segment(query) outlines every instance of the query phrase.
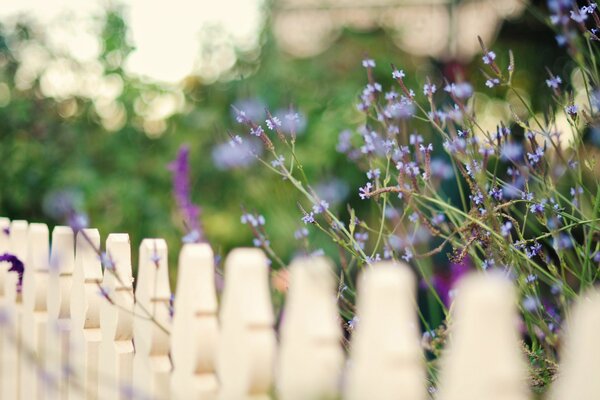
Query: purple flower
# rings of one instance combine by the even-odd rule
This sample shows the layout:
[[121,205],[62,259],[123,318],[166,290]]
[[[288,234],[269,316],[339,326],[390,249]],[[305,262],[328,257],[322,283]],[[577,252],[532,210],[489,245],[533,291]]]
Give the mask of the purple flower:
[[365,186],[359,188],[359,195],[362,200],[367,199],[369,196],[370,192],[373,187],[372,183],[371,182],[367,182]]
[[374,60],[372,59],[366,59],[362,60],[362,66],[365,68],[375,68],[376,65]]
[[588,17],[587,12],[587,6],[586,8],[585,6],[580,9],[575,11],[570,11],[570,18],[576,22],[578,23],[582,23],[586,21]]
[[380,177],[380,169],[378,168],[370,170],[366,173],[368,179],[376,179]]
[[195,231],[199,234],[196,242],[200,242],[204,237],[200,222],[200,208],[191,202],[191,192],[189,170],[189,147],[186,145],[182,145],[179,150],[176,159],[167,166],[173,175],[173,194],[180,212],[183,218],[187,233]]
[[10,236],[10,227],[8,226],[2,229],[3,234],[7,236]]
[[407,262],[409,262],[413,257],[414,256],[412,252],[409,248],[406,248],[403,257],[402,255],[402,259],[406,261]]
[[316,214],[320,214],[324,212],[329,209],[329,204],[327,201],[323,200],[322,199],[319,203],[314,205],[312,209],[315,215]]
[[488,51],[487,53],[483,55],[482,59],[484,63],[485,64],[487,65],[492,63],[495,59],[496,58],[496,54],[492,51]]
[[571,116],[575,116],[576,115],[578,111],[578,107],[576,105],[572,104],[565,107],[565,112]]
[[403,70],[401,70],[395,69],[392,73],[392,78],[395,79],[403,79],[405,76],[405,74]]
[[546,80],[546,83],[548,87],[554,89],[558,89],[559,86],[562,82],[561,78],[558,76],[554,76],[556,77],[551,77],[551,78]]
[[266,221],[263,215],[244,213],[241,217],[241,223],[244,224],[249,224],[253,227],[264,226]]
[[492,88],[500,84],[500,80],[497,78],[491,78],[486,80],[485,84],[488,88]]
[[501,227],[501,235],[504,237],[508,237],[513,226],[512,222],[510,221],[506,221]]
[[268,118],[265,122],[268,128],[268,129],[273,130],[279,127],[281,127],[282,124],[279,118],[275,116],[271,116],[273,117]]
[[546,202],[546,201],[544,198],[541,202],[532,204],[530,207],[530,211],[533,213],[538,214],[543,214],[545,208]]
[[294,232],[294,236],[296,240],[300,240],[304,238],[308,237],[309,233],[308,229],[304,227],[303,227],[299,229],[298,229]]
[[302,222],[304,222],[304,224],[315,223],[314,214],[313,212],[307,213],[305,212],[303,217],[302,218]]
[[23,262],[15,255],[8,253],[4,253],[6,254],[0,255],[0,262],[7,262],[11,264],[11,267],[7,270],[10,272],[16,272],[18,275],[17,285],[16,286],[17,292],[21,292],[22,288],[23,276],[25,267]]
[[525,279],[525,283],[530,285],[534,284],[537,280],[538,279],[537,275],[533,274],[529,274]]
[[253,127],[251,128],[250,133],[251,135],[259,137],[263,135],[264,133],[264,132],[263,128],[259,125],[255,127]]
[[430,97],[431,96],[435,93],[437,89],[435,84],[427,83],[423,85],[423,92],[426,96]]

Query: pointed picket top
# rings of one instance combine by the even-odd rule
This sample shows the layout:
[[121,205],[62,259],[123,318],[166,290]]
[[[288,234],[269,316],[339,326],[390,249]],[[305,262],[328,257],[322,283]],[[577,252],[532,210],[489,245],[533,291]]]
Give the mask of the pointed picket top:
[[105,269],[102,284],[102,289],[110,299],[101,303],[100,315],[102,335],[111,341],[122,340],[131,340],[133,333],[133,319],[132,315],[134,302],[130,242],[128,234],[110,234],[106,240]]
[[49,265],[49,231],[46,224],[38,223],[29,224],[27,239],[28,241],[28,250],[26,262],[26,267],[23,276],[23,306],[25,311],[46,311],[47,276]]
[[102,302],[99,286],[102,281],[102,269],[100,259],[97,250],[100,249],[100,232],[96,229],[85,229],[77,233],[76,240],[75,268],[72,276],[73,281],[71,299],[71,316],[74,329],[95,328],[99,328],[100,324],[99,317],[99,311],[101,300]]
[[416,315],[416,281],[414,275],[408,266],[402,263],[390,262],[380,262],[365,270],[358,279],[357,311],[356,326],[352,334],[350,356],[350,367],[346,381],[345,393],[347,399],[365,399],[363,398],[422,400],[427,398],[424,356],[421,349],[418,321]]
[[218,390],[218,380],[216,376],[216,348],[218,336],[217,300],[215,282],[214,254],[208,244],[184,244],[179,256],[177,289],[174,304],[173,328],[171,334],[171,355],[173,366],[171,385],[171,391],[173,399],[201,398],[215,398]]
[[549,400],[575,399],[580,400],[597,400],[600,395],[600,346],[598,342],[598,332],[600,332],[600,293],[599,289],[593,289],[581,295],[575,304],[566,326],[566,338],[561,351],[561,361],[557,379],[550,390]]
[[135,293],[136,297],[133,325],[135,352],[133,363],[133,388],[147,396],[160,399],[168,398],[170,390],[170,373],[172,366],[169,356],[170,346],[169,338],[170,324],[170,301],[171,295],[169,282],[167,245],[164,239],[144,239],[140,246],[138,274]]
[[280,398],[284,400],[295,399],[326,399],[339,397],[339,389],[340,377],[344,362],[344,356],[341,344],[342,334],[337,311],[335,277],[332,264],[324,257],[296,259],[290,266],[290,284],[284,312],[283,324],[281,330],[281,344],[277,369],[277,388]]
[[47,295],[47,304],[49,319],[70,318],[70,294],[72,282],[72,276],[75,264],[75,238],[73,230],[67,226],[57,226],[53,229],[50,258],[49,281],[49,287]]
[[449,349],[442,355],[438,395],[437,400],[525,400],[529,398],[527,386],[527,371],[520,345],[517,323],[516,292],[511,282],[502,275],[490,274],[473,274],[463,279],[458,287],[454,306],[453,317],[449,330]]
[[224,399],[235,398],[267,398],[272,384],[276,342],[273,327],[274,319],[269,288],[269,269],[267,259],[262,250],[254,248],[241,248],[233,250],[228,256],[225,265],[225,283],[219,317],[220,329],[217,362],[217,370],[221,385],[220,397]]

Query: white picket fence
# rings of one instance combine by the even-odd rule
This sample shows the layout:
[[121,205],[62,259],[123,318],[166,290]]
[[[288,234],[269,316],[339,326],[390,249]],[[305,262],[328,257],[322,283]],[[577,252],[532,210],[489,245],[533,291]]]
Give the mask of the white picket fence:
[[[75,236],[69,227],[55,227],[50,239],[47,225],[0,218],[0,254],[10,252],[25,262],[22,292],[16,292],[17,275],[0,266],[0,397],[4,399],[290,399],[392,399],[423,400],[430,397],[415,305],[416,278],[405,264],[382,263],[366,268],[359,280],[357,312],[360,319],[354,331],[347,361],[342,346],[342,332],[336,306],[336,281],[331,265],[325,258],[299,259],[290,265],[290,283],[280,335],[276,337],[269,285],[269,267],[264,253],[257,249],[235,249],[225,260],[225,284],[219,305],[215,288],[213,254],[207,244],[186,244],[179,254],[177,292],[171,317],[166,241],[159,239],[146,239],[140,244],[138,273],[134,297],[129,236],[125,234],[109,234],[104,247],[117,268],[104,271],[96,249],[101,247],[100,233],[90,228]],[[526,365],[517,328],[516,294],[510,282],[495,274],[475,274],[462,281],[453,306],[449,345],[440,362],[439,387],[432,396],[440,400],[517,400],[530,398]],[[589,291],[572,311],[564,344],[559,376],[547,397],[553,400],[573,399],[582,400],[600,399],[600,294]]]

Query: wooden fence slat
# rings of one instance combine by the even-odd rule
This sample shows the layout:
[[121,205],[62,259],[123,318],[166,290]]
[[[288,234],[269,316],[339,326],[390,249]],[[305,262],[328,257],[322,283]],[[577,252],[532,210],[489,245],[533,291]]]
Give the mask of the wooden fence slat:
[[138,275],[137,276],[135,312],[133,324],[134,335],[135,353],[133,364],[133,390],[140,392],[153,399],[168,399],[170,390],[170,380],[171,362],[169,357],[170,305],[171,293],[169,283],[167,245],[163,239],[144,239],[140,246]]
[[183,400],[192,398],[197,399],[216,399],[218,391],[218,380],[216,374],[216,346],[218,338],[218,322],[217,313],[218,309],[215,284],[214,256],[212,250],[208,244],[184,244],[179,257],[177,292],[174,303],[173,325],[171,335],[171,356],[173,364],[173,370],[171,380],[171,389],[172,399]]
[[255,399],[268,399],[273,379],[273,366],[275,358],[276,344],[275,334],[273,329],[274,319],[269,288],[269,271],[267,259],[262,250],[253,248],[241,248],[232,250],[225,262],[225,283],[219,316],[220,328],[217,361],[217,370],[221,385],[219,398],[228,400]]
[[106,243],[106,254],[109,259],[108,264],[111,269],[105,268],[102,287],[110,300],[102,301],[100,309],[100,323],[102,334],[99,359],[99,399],[125,399],[126,394],[122,388],[132,386],[133,362],[134,351],[133,342],[133,311],[134,305],[130,242],[128,234],[109,234]]
[[370,398],[381,400],[392,399],[423,400],[427,397],[424,367],[424,356],[421,349],[418,323],[415,310],[416,292],[416,283],[414,275],[407,265],[390,262],[381,262],[364,271],[358,281],[357,314],[358,318],[351,342],[350,364],[345,391],[345,398],[355,400]]
[[67,370],[70,360],[71,302],[72,277],[75,264],[75,236],[73,230],[67,226],[58,226],[53,229],[52,236],[47,301],[48,323],[46,353],[46,367],[48,371],[54,371],[59,377],[56,387],[49,386],[47,396],[51,399],[67,400],[69,391],[69,374]]
[[[18,278],[15,272],[6,274],[4,287],[6,302],[6,314],[7,324],[2,339],[4,352],[2,369],[4,376],[0,399],[20,399],[20,379],[22,352],[21,334],[22,314],[22,299],[21,292],[17,290],[17,284]],[[27,239],[28,233],[28,222],[23,220],[15,220],[10,223],[9,252],[17,257],[25,264],[27,260],[28,243]]]
[[289,289],[283,316],[283,323],[280,336],[281,340],[277,370],[277,388],[281,400],[329,399],[337,398],[339,394],[340,377],[344,362],[344,356],[341,344],[341,329],[337,310],[335,277],[332,265],[326,258],[304,258],[295,260],[290,267]]
[[21,363],[20,385],[21,399],[42,399],[49,385],[58,377],[47,375],[44,368],[45,362],[45,347],[47,323],[47,310],[46,303],[48,279],[49,257],[49,232],[46,224],[36,223],[30,223],[28,230],[28,253],[26,266],[23,277],[22,296],[23,302],[22,331],[21,335],[23,348],[28,350],[28,357],[23,357]]
[[99,288],[103,278],[100,260],[96,250],[100,249],[100,235],[98,229],[85,229],[77,233],[76,242],[75,267],[72,279],[71,301],[70,305],[72,326],[71,334],[70,367],[74,377],[71,381],[69,399],[96,399],[98,395],[98,360],[101,337],[99,314],[101,302],[105,301],[101,295]]
[[520,348],[520,340],[517,328],[516,292],[510,281],[503,276],[492,274],[473,274],[463,279],[457,289],[452,322],[449,328],[450,338],[448,350],[442,355],[438,395],[437,400],[524,400],[529,398],[527,387],[527,371],[524,358]]
[[[7,317],[5,289],[4,288],[6,284],[6,276],[10,267],[10,263],[0,262],[0,320],[5,322]],[[0,255],[8,253],[9,249],[9,241],[10,219],[4,217],[0,217]],[[0,388],[4,385],[3,361],[4,355],[4,339],[6,327],[4,323],[0,323]]]
[[558,377],[551,388],[548,400],[574,399],[581,400],[596,400],[600,398],[600,345],[598,341],[600,329],[600,291],[595,289],[582,294],[574,306],[566,327],[566,339],[561,351],[561,363],[558,373]]

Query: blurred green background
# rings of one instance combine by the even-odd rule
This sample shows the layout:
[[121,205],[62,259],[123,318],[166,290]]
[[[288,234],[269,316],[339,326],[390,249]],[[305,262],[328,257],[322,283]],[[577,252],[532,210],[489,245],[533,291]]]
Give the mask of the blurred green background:
[[[0,215],[48,223],[52,226],[61,222],[53,211],[53,198],[66,190],[73,194],[89,217],[91,226],[99,228],[104,239],[109,232],[129,232],[135,247],[143,237],[164,237],[170,245],[172,265],[181,242],[182,224],[171,194],[171,177],[167,167],[182,143],[190,144],[194,201],[202,206],[205,233],[217,252],[222,254],[234,246],[252,245],[250,229],[240,224],[241,206],[264,215],[272,246],[285,261],[298,249],[293,233],[301,224],[298,203],[303,201],[294,190],[260,165],[224,169],[222,163],[232,159],[227,132],[247,134],[233,119],[230,105],[261,113],[265,106],[273,112],[293,105],[305,119],[306,125],[298,139],[298,153],[312,182],[322,190],[330,190],[337,198],[336,209],[344,216],[347,202],[366,214],[366,204],[358,199],[357,188],[364,184],[365,176],[335,150],[339,132],[347,128],[354,129],[363,121],[354,104],[366,81],[366,74],[360,63],[366,54],[377,61],[376,77],[385,87],[391,85],[390,62],[405,70],[408,85],[420,93],[427,75],[438,82],[458,71],[473,82],[483,94],[477,98],[485,112],[500,120],[509,110],[494,110],[495,99],[505,99],[504,90],[485,90],[478,55],[466,62],[415,56],[401,51],[384,29],[354,30],[346,28],[328,49],[314,57],[296,58],[289,56],[277,46],[271,22],[273,3],[264,5],[264,22],[258,49],[236,51],[236,63],[216,79],[204,80],[201,75],[187,77],[177,85],[163,85],[128,74],[123,64],[133,48],[123,7],[107,7],[104,14],[98,16],[101,22],[99,62],[101,74],[118,93],[109,104],[81,95],[49,96],[40,76],[33,76],[28,85],[23,85],[23,48],[43,48],[49,60],[60,58],[76,69],[78,60],[50,51],[43,30],[25,18],[0,25]],[[520,17],[503,23],[493,45],[500,64],[507,62],[507,49],[513,49],[517,65],[516,82],[525,92],[535,93],[543,88],[546,75],[541,73],[546,65],[558,74],[566,68],[567,56],[556,45],[552,32],[526,10]],[[148,119],[148,109],[176,105],[177,111],[163,119]],[[535,95],[528,98],[534,109],[544,111],[549,99]],[[311,231],[310,240],[315,249],[324,246],[322,236]],[[206,34],[207,47],[219,31]],[[325,246],[328,254],[335,254],[335,249]]]

